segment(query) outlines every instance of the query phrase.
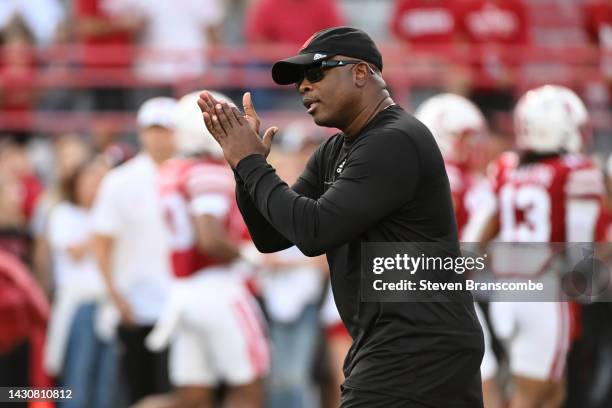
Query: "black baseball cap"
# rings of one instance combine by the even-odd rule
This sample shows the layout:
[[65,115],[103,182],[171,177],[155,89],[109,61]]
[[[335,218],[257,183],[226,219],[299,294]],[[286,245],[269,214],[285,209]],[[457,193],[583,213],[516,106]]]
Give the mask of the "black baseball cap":
[[331,58],[336,55],[342,55],[362,60],[372,64],[382,71],[383,66],[382,57],[375,44],[368,34],[361,30],[350,27],[335,27],[322,30],[316,33],[308,39],[299,51],[298,55],[276,62],[272,68],[272,78],[277,84],[284,85],[295,83],[302,78],[304,67],[315,64],[320,61]]

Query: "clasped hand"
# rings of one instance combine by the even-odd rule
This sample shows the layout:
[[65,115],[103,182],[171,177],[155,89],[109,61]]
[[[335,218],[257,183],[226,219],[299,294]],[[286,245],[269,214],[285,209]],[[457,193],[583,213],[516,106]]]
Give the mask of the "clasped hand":
[[234,169],[243,158],[253,154],[260,154],[266,157],[269,153],[274,135],[278,132],[278,127],[267,128],[263,138],[259,137],[260,120],[253,106],[250,93],[245,93],[243,97],[244,114],[235,106],[223,101],[216,100],[210,92],[205,91],[200,94],[198,102],[199,107],[202,112],[205,126],[222,148],[225,158]]

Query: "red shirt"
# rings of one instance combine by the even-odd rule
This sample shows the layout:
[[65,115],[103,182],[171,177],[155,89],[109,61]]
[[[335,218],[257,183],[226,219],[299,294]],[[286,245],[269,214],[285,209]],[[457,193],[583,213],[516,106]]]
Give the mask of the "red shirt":
[[247,39],[252,42],[258,41],[294,44],[299,47],[311,36],[316,32],[323,29],[343,25],[343,19],[340,13],[339,8],[335,0],[258,0],[248,12],[246,34]]
[[529,28],[527,10],[524,4],[519,0],[494,1],[490,0],[469,0],[461,9],[459,23],[463,34],[469,43],[476,46],[486,46],[487,48],[473,50],[471,54],[478,57],[472,60],[473,77],[481,82],[475,88],[487,88],[495,85],[501,81],[506,82],[511,79],[517,61],[510,61],[514,53],[507,46],[519,46],[529,43]]
[[43,368],[43,350],[46,326],[50,311],[50,307],[43,292],[31,275],[30,271],[17,258],[6,252],[0,250],[0,353],[10,352],[12,348],[25,340],[29,340],[30,348],[29,385],[35,387],[48,387],[52,385],[51,379],[47,376]]
[[198,209],[205,205],[211,213],[217,211],[224,215],[219,215],[229,237],[239,242],[248,238],[248,233],[236,203],[234,194],[235,184],[233,174],[227,165],[204,159],[176,159],[168,162],[163,165],[160,172],[162,202],[167,226],[169,230],[169,237],[172,253],[172,262],[174,275],[178,277],[185,277],[190,276],[205,268],[219,264],[217,260],[209,255],[200,251],[197,246],[196,233],[192,220],[193,216],[198,214]]
[[[131,43],[131,37],[129,32],[115,32],[99,36],[94,36],[81,39],[82,51],[82,59],[83,65],[93,67],[119,67],[129,65],[132,59],[130,53],[125,50]],[[106,20],[112,22],[112,18],[105,13],[101,7],[102,0],[77,0],[74,5],[75,13],[75,19],[93,18]]]
[[527,43],[529,40],[529,30],[527,9],[522,1],[516,0],[493,1],[489,0],[471,0],[461,9],[460,24],[463,32],[471,43],[478,44],[487,44],[518,45]]
[[26,219],[29,221],[33,214],[39,197],[43,191],[43,186],[40,181],[35,175],[30,173],[31,174],[25,174],[21,176],[22,211]]
[[0,55],[0,109],[13,112],[28,111],[33,107],[36,100],[36,90],[33,84],[33,80],[36,74],[36,59],[28,44],[7,44]]
[[600,65],[602,71],[607,78],[612,77],[612,5],[608,2],[596,2],[594,3],[587,3],[584,7],[584,15],[585,29],[590,39],[593,43],[598,44],[602,51],[604,51],[601,58]]
[[391,22],[391,31],[400,39],[415,45],[446,44],[451,44],[457,32],[458,25],[457,16],[456,3],[448,0],[397,0],[395,3],[395,8]]
[[585,28],[591,40],[595,43],[608,47],[612,46],[612,5],[607,2],[595,2],[585,4],[584,9],[584,18]]

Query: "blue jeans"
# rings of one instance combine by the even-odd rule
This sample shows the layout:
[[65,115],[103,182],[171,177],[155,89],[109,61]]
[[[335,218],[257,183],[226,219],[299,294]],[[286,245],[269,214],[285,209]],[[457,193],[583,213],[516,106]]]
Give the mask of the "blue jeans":
[[267,401],[266,408],[299,408],[312,406],[312,401],[308,401],[311,389],[311,371],[316,350],[319,332],[319,325],[317,309],[315,305],[308,305],[297,320],[289,323],[269,322],[272,345],[272,357],[271,370],[268,383]]
[[69,337],[61,381],[62,386],[72,390],[72,399],[57,404],[58,408],[113,408],[117,406],[117,351],[116,344],[103,342],[96,335],[94,329],[94,317],[96,308],[96,304],[85,304],[78,309],[73,320]]

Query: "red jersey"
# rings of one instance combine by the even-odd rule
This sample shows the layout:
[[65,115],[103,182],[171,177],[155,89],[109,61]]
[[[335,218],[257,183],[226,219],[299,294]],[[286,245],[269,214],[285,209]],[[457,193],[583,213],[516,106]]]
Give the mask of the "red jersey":
[[[128,67],[132,59],[131,52],[127,47],[132,44],[131,34],[127,31],[116,31],[114,32],[101,35],[88,37],[81,39],[82,51],[82,61],[83,65],[91,67]],[[113,17],[106,13],[104,9],[102,0],[77,0],[74,5],[75,11],[75,16],[77,20],[91,18],[105,20],[109,22],[113,22]]]
[[37,73],[36,68],[36,58],[34,53],[29,49],[29,45],[18,43],[13,44],[9,43],[0,52],[0,87],[2,90],[2,97],[0,101],[0,108],[6,112],[27,112],[35,106],[37,94],[33,81]]
[[10,352],[12,348],[21,342],[28,340],[30,345],[29,386],[48,387],[52,385],[51,379],[45,373],[42,363],[43,348],[47,321],[50,313],[50,308],[46,296],[32,277],[32,273],[19,260],[9,253],[0,249],[0,353]]
[[173,271],[176,277],[184,277],[192,275],[201,269],[220,264],[216,259],[200,251],[197,246],[196,233],[192,217],[207,214],[220,218],[230,237],[240,241],[247,237],[246,227],[239,212],[234,195],[234,178],[232,172],[226,165],[206,159],[174,159],[164,164],[160,171],[162,202],[171,242]]
[[488,44],[513,45],[527,43],[529,38],[528,31],[529,27],[526,7],[521,1],[515,0],[494,1],[488,0],[472,0],[465,5],[461,12],[460,23],[464,33],[471,42],[477,44]]
[[[603,176],[590,159],[582,155],[575,154],[551,157],[539,162],[518,166],[518,157],[511,153],[504,153],[495,165],[493,171],[494,184],[499,204],[500,236],[502,242],[567,242],[569,237],[567,213],[569,200],[591,200],[600,208],[604,191]],[[594,228],[594,222],[592,226],[579,226]]]
[[585,28],[590,38],[593,42],[606,47],[612,47],[612,5],[605,1],[599,1],[597,2],[585,3],[584,8],[584,17]]
[[12,255],[0,249],[0,311],[0,334],[0,350],[2,354],[24,339],[28,338],[36,326],[45,328],[49,313],[49,306],[44,294],[32,277],[25,265]]
[[247,20],[246,36],[248,40],[254,42],[259,41],[294,44],[299,47],[314,33],[323,29],[343,25],[343,21],[338,4],[335,0],[261,0],[254,3],[248,13]]
[[600,63],[603,73],[608,77],[612,76],[612,57],[611,53],[612,49],[612,4],[606,1],[598,1],[591,3],[586,3],[584,7],[584,19],[585,29],[591,41],[599,46],[603,52]]
[[447,161],[445,166],[449,181],[454,207],[459,240],[463,242],[476,242],[479,238],[479,233],[486,223],[487,218],[492,214],[495,209],[495,197],[489,181],[483,176],[466,170],[453,162]]
[[391,22],[391,31],[400,39],[409,42],[415,46],[437,44],[451,44],[456,34],[458,26],[457,19],[457,13],[454,7],[455,2],[447,0],[397,0],[395,3],[395,8]]
[[512,45],[518,46],[527,44],[529,40],[529,26],[526,6],[520,0],[506,0],[502,1],[484,0],[471,0],[463,7],[459,18],[461,30],[470,44],[478,46],[487,46],[482,50],[475,50],[473,55],[478,55],[477,59],[473,61],[474,77],[483,82],[478,88],[486,88],[498,81],[507,80],[512,74],[513,65],[509,60],[512,53],[507,54],[507,46]]

